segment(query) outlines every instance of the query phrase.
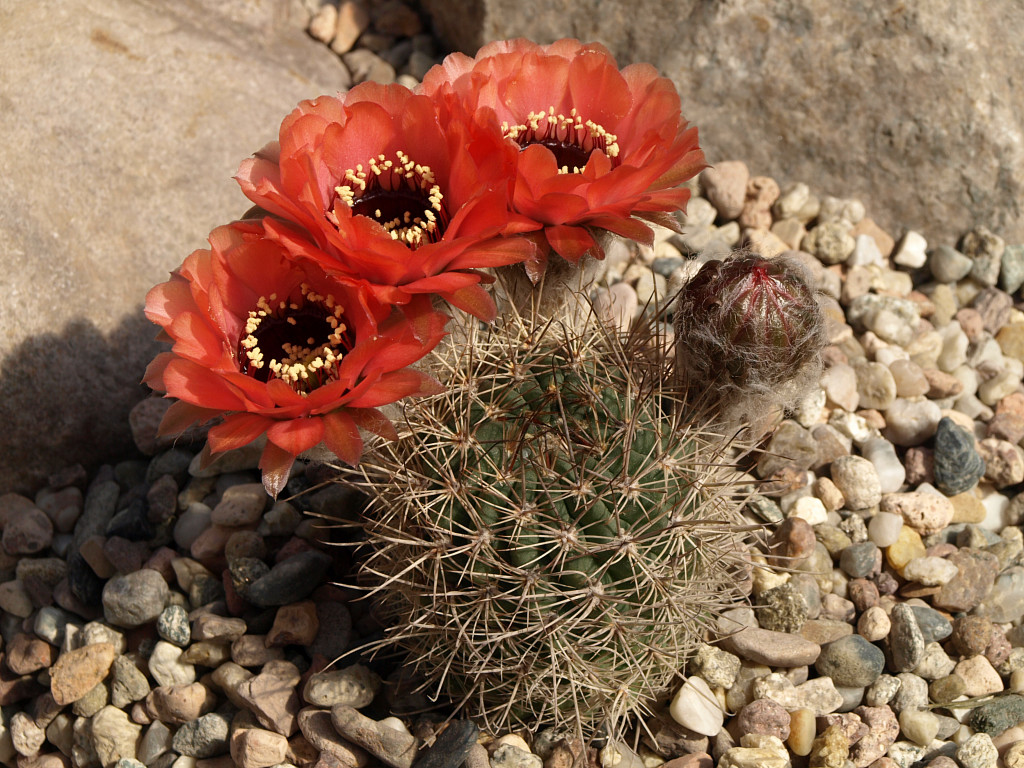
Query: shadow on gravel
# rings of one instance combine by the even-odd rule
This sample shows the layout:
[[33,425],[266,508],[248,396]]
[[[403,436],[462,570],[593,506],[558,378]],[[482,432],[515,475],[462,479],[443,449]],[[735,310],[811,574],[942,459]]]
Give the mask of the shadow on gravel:
[[111,333],[104,335],[88,320],[70,322],[60,332],[42,334],[24,340],[0,361],[0,493],[14,491],[31,495],[43,485],[50,473],[79,462],[90,470],[102,463],[137,455],[127,419],[132,406],[148,394],[148,388],[140,383],[147,364],[163,345],[153,341],[158,329],[143,316],[141,304],[133,314],[125,316]]

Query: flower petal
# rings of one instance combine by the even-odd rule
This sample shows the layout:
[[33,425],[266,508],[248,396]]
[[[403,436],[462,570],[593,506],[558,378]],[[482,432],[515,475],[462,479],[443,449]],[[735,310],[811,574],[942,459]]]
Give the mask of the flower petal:
[[262,453],[259,466],[262,471],[262,476],[264,488],[271,497],[276,499],[286,486],[295,459],[294,455],[268,441]]
[[321,417],[311,417],[280,421],[276,421],[267,428],[267,434],[268,440],[283,449],[296,456],[318,444],[324,437],[324,424]]
[[361,457],[363,446],[363,442],[356,423],[347,410],[339,410],[322,417],[324,428],[324,443],[328,449],[346,463],[352,466],[357,465]]

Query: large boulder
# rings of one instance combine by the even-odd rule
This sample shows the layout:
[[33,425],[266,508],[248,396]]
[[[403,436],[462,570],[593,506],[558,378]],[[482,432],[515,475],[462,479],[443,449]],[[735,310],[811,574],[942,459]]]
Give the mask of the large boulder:
[[138,0],[37,0],[0,6],[4,42],[0,69],[0,307],[0,491],[31,491],[51,472],[75,461],[88,465],[124,456],[132,446],[127,417],[131,406],[146,394],[139,381],[156,350],[155,329],[141,314],[145,293],[194,249],[203,246],[209,230],[242,214],[249,205],[232,179],[239,162],[275,136],[281,120],[301,99],[336,91],[349,83],[349,74],[335,54],[303,32],[309,15],[296,0],[220,0],[216,3],[142,2]]
[[838,3],[827,0],[729,0],[463,0],[422,0],[443,39],[451,47],[471,54],[487,40],[522,36],[544,43],[566,36],[602,41],[621,63],[649,61],[678,84],[687,118],[698,126],[709,160],[743,159],[754,173],[809,183],[820,193],[862,198],[874,220],[896,234],[909,227],[927,233],[938,242],[953,241],[976,224],[984,224],[1010,242],[1024,242],[1024,94],[1018,81],[1024,68],[1024,6],[1018,0],[902,2],[896,0]]

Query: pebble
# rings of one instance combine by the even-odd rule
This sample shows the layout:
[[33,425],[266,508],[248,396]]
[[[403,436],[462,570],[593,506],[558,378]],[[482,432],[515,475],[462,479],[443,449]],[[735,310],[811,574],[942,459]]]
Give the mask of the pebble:
[[700,176],[700,182],[705,197],[714,207],[722,219],[729,220],[736,219],[742,212],[746,197],[747,186],[750,179],[750,173],[745,163],[738,161],[724,161],[704,170]]
[[381,686],[381,680],[378,675],[363,665],[353,665],[342,669],[322,672],[311,675],[307,680],[303,689],[303,697],[307,703],[322,707],[331,707],[338,704],[343,704],[358,709],[368,706],[374,699]]
[[[475,745],[480,732],[478,726],[470,720],[452,720],[441,732],[432,745],[421,751],[416,762],[416,768],[456,768],[464,762],[471,749]],[[535,741],[534,748],[538,749]],[[573,756],[569,753],[570,761]]]
[[162,612],[169,596],[169,587],[159,572],[149,569],[143,569],[130,573],[116,576],[110,579],[103,588],[102,599],[105,620],[114,625],[127,628],[137,627],[155,620]]
[[802,708],[810,709],[820,716],[836,711],[843,703],[843,697],[836,689],[835,683],[829,677],[821,677],[808,680],[796,686],[788,677],[778,673],[772,673],[754,680],[752,687],[754,698],[771,698],[789,711]]
[[172,739],[172,749],[181,755],[197,759],[212,758],[229,752],[229,737],[230,723],[227,718],[218,713],[209,713],[179,726]]
[[986,733],[976,733],[966,739],[956,750],[956,758],[964,768],[995,768],[997,761],[998,753],[990,735]]
[[901,603],[894,605],[890,614],[891,628],[889,638],[890,666],[891,670],[898,673],[912,671],[919,665],[924,655],[926,643],[915,613],[911,607],[905,604]]
[[[337,705],[331,709],[331,719],[338,733],[344,738],[361,747],[392,768],[410,768],[416,759],[419,740],[409,734],[381,724],[363,715],[348,705]],[[509,749],[512,745],[504,745],[498,749]],[[492,766],[494,757],[492,753]]]
[[289,744],[285,737],[275,732],[257,728],[241,728],[232,732],[230,740],[230,753],[235,765],[241,768],[268,768],[286,761]]
[[891,627],[891,621],[884,609],[876,605],[864,611],[859,618],[857,624],[857,633],[870,642],[877,642],[883,639],[889,634]]
[[123,759],[135,759],[137,743],[143,727],[131,721],[125,712],[108,704],[91,717],[90,730],[92,746],[99,761],[103,766],[110,766]]
[[886,422],[885,435],[895,445],[904,447],[919,445],[932,437],[935,433],[942,414],[938,405],[932,400],[908,399],[897,397],[885,412]]
[[970,548],[961,548],[949,556],[948,560],[957,567],[958,573],[953,579],[940,587],[938,592],[932,596],[932,605],[936,608],[949,611],[969,611],[979,605],[992,589],[999,567],[998,558],[990,553]]
[[721,756],[718,763],[719,768],[787,768],[790,764],[789,756],[782,741],[772,736],[757,734],[747,734],[740,738],[741,746],[727,748]]
[[796,667],[813,663],[819,656],[821,648],[818,644],[805,639],[797,635],[767,630],[755,627],[748,627],[730,635],[722,640],[722,646],[743,659],[755,663],[778,667]]
[[947,497],[932,493],[917,491],[918,492],[895,493],[888,494],[881,500],[880,511],[901,515],[905,524],[923,536],[939,532],[951,522],[954,511],[952,504]]
[[714,736],[719,733],[724,722],[724,713],[720,703],[707,683],[701,677],[691,675],[675,694],[670,704],[669,711],[673,719],[685,728],[707,736]]
[[165,685],[188,684],[196,681],[196,673],[194,665],[182,662],[183,649],[162,640],[156,643],[149,659],[149,673],[158,685]]
[[863,687],[872,684],[884,668],[885,660],[883,651],[859,635],[854,634],[839,639],[823,648],[814,666],[819,673],[831,679],[836,686],[849,687]]
[[47,549],[53,540],[53,524],[45,512],[26,499],[26,503],[16,514],[8,516],[0,538],[4,551],[9,555],[35,555]]
[[966,695],[970,697],[978,697],[1000,692],[1004,687],[1001,677],[985,656],[979,655],[961,660],[954,669],[954,673],[964,681]]
[[964,493],[974,487],[984,474],[985,470],[984,461],[975,449],[973,437],[947,417],[943,417],[938,424],[935,435],[934,473],[937,487],[948,496]]
[[860,456],[844,456],[833,461],[830,468],[831,478],[844,497],[848,509],[869,509],[881,501],[881,487],[876,469],[870,461]]
[[170,605],[162,611],[157,619],[156,625],[157,631],[161,638],[179,647],[185,647],[191,642],[191,632],[187,613],[184,608],[178,605]]
[[262,607],[278,606],[296,602],[305,598],[318,586],[322,583],[333,560],[329,555],[317,550],[308,550],[299,553],[277,564],[249,585],[247,599],[255,605]]
[[868,522],[868,533],[870,538],[878,547],[883,548],[889,547],[897,541],[903,527],[904,521],[901,514],[881,510]]
[[230,527],[237,527],[253,525],[259,522],[270,499],[261,483],[242,483],[226,489],[217,505],[212,509],[210,519],[213,524]]
[[71,704],[84,696],[106,677],[117,654],[115,647],[109,643],[95,643],[62,654],[50,670],[50,689],[54,699],[60,705]]
[[283,660],[271,660],[264,664],[259,674],[252,676],[240,682],[235,689],[237,697],[243,701],[247,709],[252,712],[263,727],[273,730],[290,737],[297,727],[296,717],[301,707],[300,695],[295,688],[301,677],[294,664]]

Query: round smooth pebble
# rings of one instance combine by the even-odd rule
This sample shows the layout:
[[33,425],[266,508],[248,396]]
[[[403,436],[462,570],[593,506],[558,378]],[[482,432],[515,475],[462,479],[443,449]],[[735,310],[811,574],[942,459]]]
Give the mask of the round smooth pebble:
[[255,524],[259,522],[270,498],[261,483],[245,483],[229,487],[224,492],[219,503],[211,511],[211,522],[217,525],[229,527],[238,527]]
[[922,444],[934,435],[942,415],[939,405],[931,400],[910,400],[898,397],[886,410],[885,415],[886,423],[885,434],[888,439],[897,446],[908,447]]
[[786,741],[791,751],[798,756],[806,756],[810,754],[816,731],[816,716],[813,710],[806,708],[800,708],[789,712],[790,721],[789,726],[790,734]]
[[844,497],[847,508],[852,510],[867,509],[879,503],[882,495],[878,474],[873,464],[865,458],[858,456],[843,456],[831,463],[831,478]]
[[857,633],[865,639],[873,643],[884,639],[889,633],[891,625],[891,620],[882,607],[875,605],[864,611],[858,619],[857,628]]
[[883,549],[890,546],[896,542],[904,525],[902,514],[880,511],[868,522],[868,534],[870,539],[879,547]]
[[831,679],[836,686],[854,688],[867,686],[873,683],[881,673],[885,664],[885,656],[881,649],[859,635],[853,634],[836,640],[824,647],[814,666],[820,674]]
[[170,595],[170,591],[166,581],[159,572],[148,568],[131,573],[113,577],[105,584],[102,594],[104,617],[108,623],[125,628],[134,628],[155,620],[162,612]]
[[895,448],[891,442],[882,438],[874,438],[865,442],[861,447],[861,454],[873,464],[878,475],[880,488],[883,494],[896,492],[901,489],[906,478],[906,470],[896,454]]
[[724,722],[724,713],[718,700],[708,684],[699,676],[690,676],[673,697],[669,709],[671,717],[682,726],[697,733],[711,737],[717,735],[722,729]]

